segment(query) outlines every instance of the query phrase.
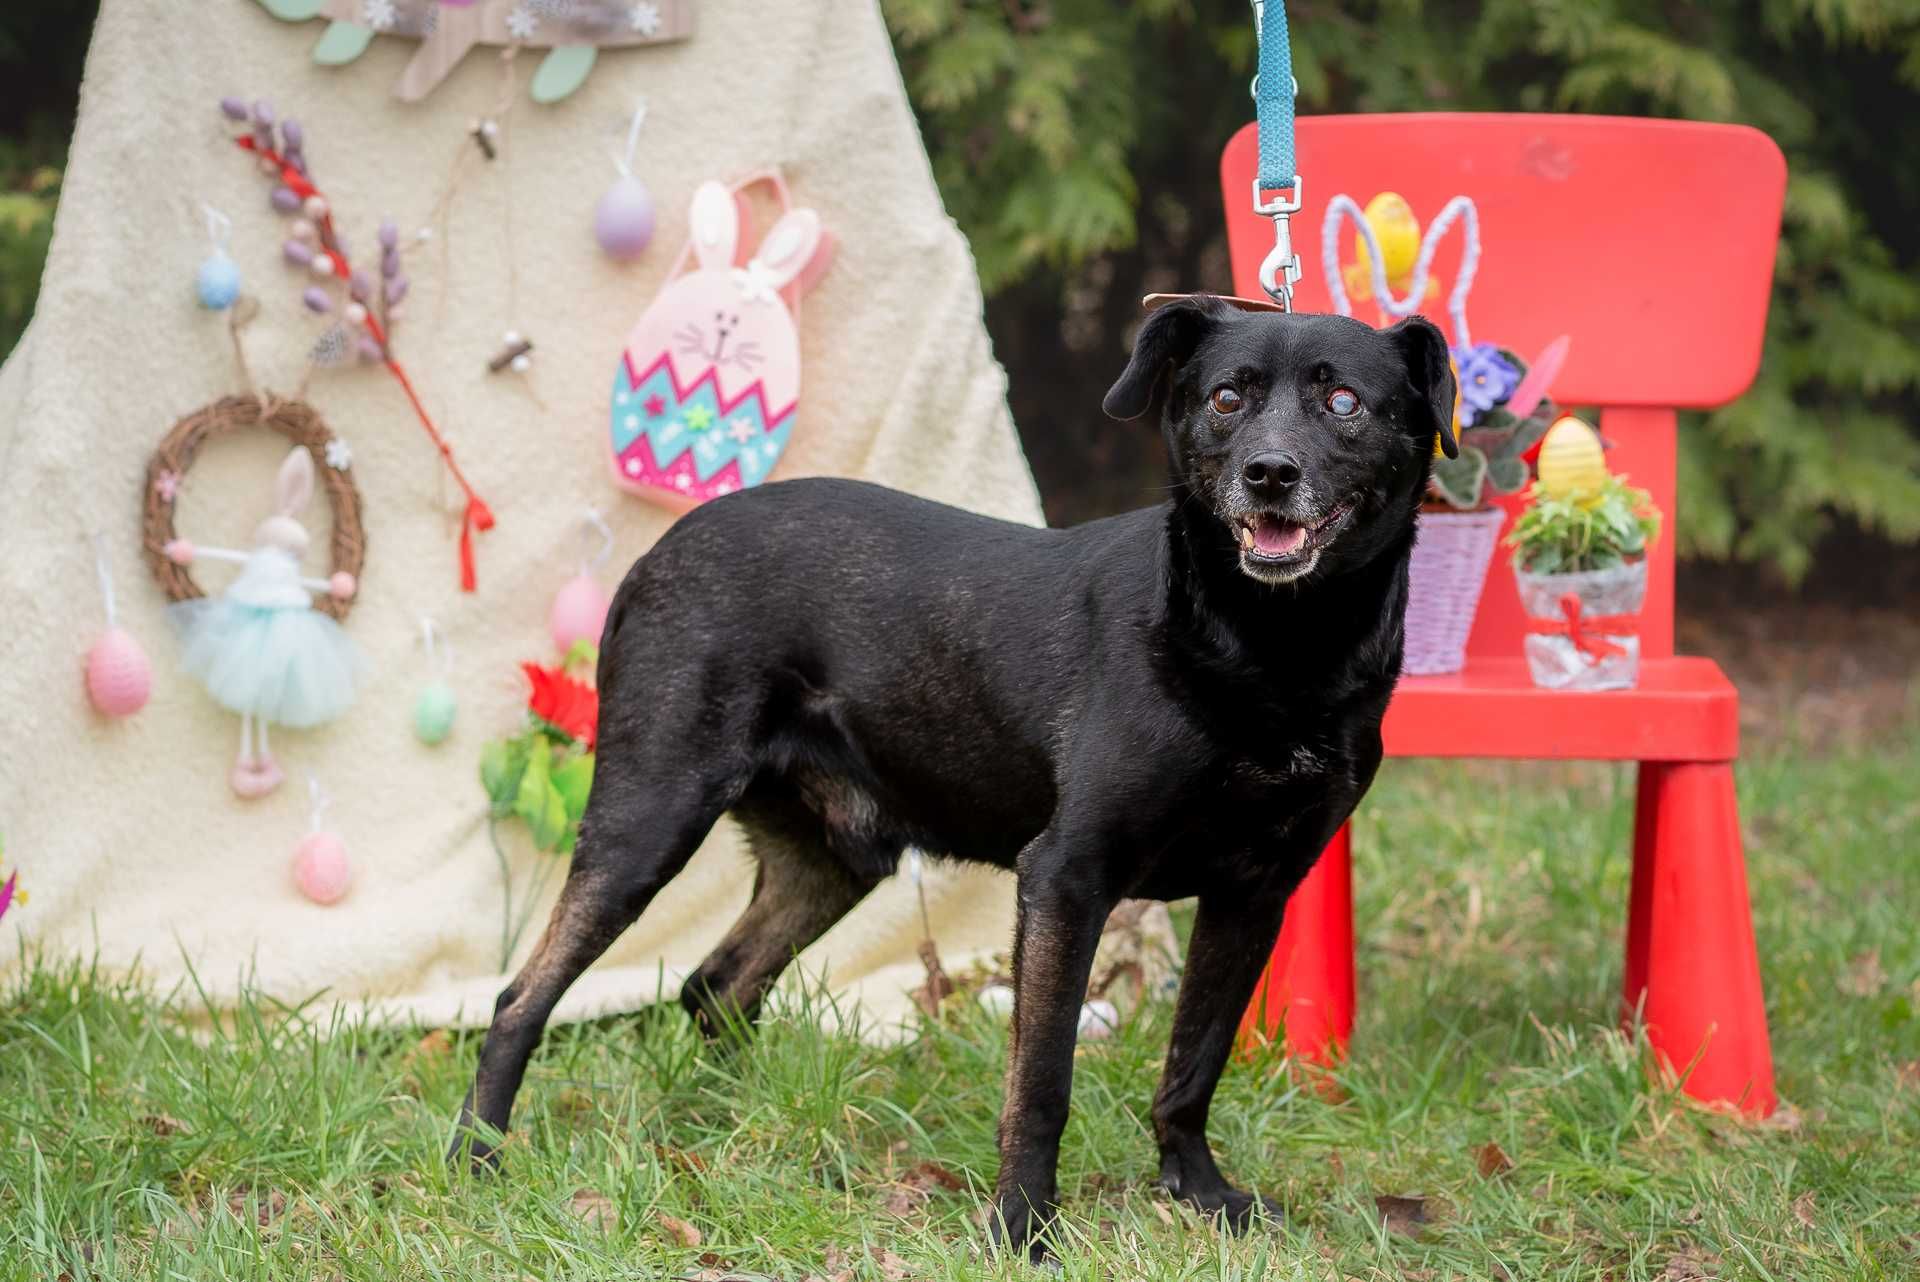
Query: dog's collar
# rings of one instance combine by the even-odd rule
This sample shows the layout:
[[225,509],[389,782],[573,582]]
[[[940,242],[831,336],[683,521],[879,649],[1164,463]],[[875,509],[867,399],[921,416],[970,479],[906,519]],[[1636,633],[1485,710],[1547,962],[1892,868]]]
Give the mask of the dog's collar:
[[1177,302],[1193,300],[1214,300],[1243,311],[1285,313],[1289,309],[1269,300],[1203,293],[1153,293],[1145,296],[1142,301],[1143,308],[1150,312]]

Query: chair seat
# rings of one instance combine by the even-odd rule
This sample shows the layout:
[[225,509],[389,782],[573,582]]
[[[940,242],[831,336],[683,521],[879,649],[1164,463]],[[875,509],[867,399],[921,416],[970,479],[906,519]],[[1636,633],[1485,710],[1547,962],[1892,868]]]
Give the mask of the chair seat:
[[1643,659],[1637,688],[1623,691],[1559,691],[1542,689],[1532,684],[1524,657],[1471,658],[1463,671],[1447,675],[1402,678],[1382,726],[1386,754],[1403,757],[1466,757],[1693,762],[1732,761],[1738,754],[1738,691],[1714,661],[1696,656]]

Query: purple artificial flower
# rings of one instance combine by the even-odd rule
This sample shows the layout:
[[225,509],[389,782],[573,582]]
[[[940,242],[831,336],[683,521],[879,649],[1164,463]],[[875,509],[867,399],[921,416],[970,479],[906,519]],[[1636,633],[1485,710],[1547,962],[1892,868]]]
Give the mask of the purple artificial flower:
[[1515,390],[1522,376],[1519,368],[1506,358],[1493,343],[1479,343],[1453,352],[1459,371],[1461,402],[1460,422],[1462,427],[1472,427],[1481,416],[1507,400]]

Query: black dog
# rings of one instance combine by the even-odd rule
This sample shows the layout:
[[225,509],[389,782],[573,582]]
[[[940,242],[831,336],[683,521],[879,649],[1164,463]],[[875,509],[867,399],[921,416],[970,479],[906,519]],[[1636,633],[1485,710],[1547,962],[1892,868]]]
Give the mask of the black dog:
[[710,503],[682,520],[625,577],[602,637],[598,768],[572,867],[543,939],[498,1002],[462,1116],[456,1155],[490,1158],[485,1129],[500,1130],[556,1000],[673,879],[723,812],[742,824],[758,863],[750,907],[685,985],[681,1001],[709,1033],[755,1011],[788,962],[891,874],[906,846],[1017,871],[1016,988],[994,1210],[1002,1240],[1032,1250],[1056,1203],[1057,1154],[1068,1108],[1077,1020],[1102,924],[1121,897],[1199,900],[1164,1077],[1152,1107],[1165,1187],[1241,1229],[1256,1206],[1221,1176],[1204,1134],[1211,1097],[1291,892],[1371,783],[1382,753],[1379,725],[1400,668],[1409,558],[1437,435],[1451,456],[1454,385],[1443,335],[1421,318],[1379,332],[1348,318],[1248,313],[1202,298],[1151,314],[1104,409],[1121,420],[1159,411],[1174,485],[1170,504],[1060,531],[1010,525],[864,483],[815,479],[769,485]]

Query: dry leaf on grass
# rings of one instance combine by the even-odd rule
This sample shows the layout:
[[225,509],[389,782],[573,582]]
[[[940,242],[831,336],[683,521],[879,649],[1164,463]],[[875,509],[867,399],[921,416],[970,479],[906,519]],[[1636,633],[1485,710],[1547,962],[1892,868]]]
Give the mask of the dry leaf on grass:
[[1513,1169],[1514,1162],[1497,1142],[1490,1141],[1475,1150],[1476,1169],[1483,1178],[1496,1178]]
[[416,1093],[421,1089],[423,1076],[435,1065],[446,1060],[452,1053],[452,1039],[450,1033],[444,1029],[435,1029],[428,1032],[402,1055],[398,1065],[403,1087],[410,1093]]
[[140,1120],[142,1125],[152,1132],[155,1136],[163,1138],[190,1133],[190,1129],[184,1122],[165,1114],[153,1114],[144,1116]]
[[1373,1199],[1387,1231],[1410,1237],[1418,1237],[1421,1227],[1436,1218],[1436,1209],[1426,1197],[1414,1196],[1378,1195]]
[[870,1248],[871,1257],[881,1270],[883,1277],[893,1282],[911,1277],[911,1267],[906,1260],[886,1248],[875,1246]]
[[251,1205],[251,1213],[259,1226],[263,1228],[268,1227],[285,1213],[287,1202],[286,1196],[276,1189],[269,1189],[263,1194],[257,1189],[242,1187],[231,1190],[226,1200],[227,1207],[236,1218],[243,1219],[247,1217]]
[[1720,1276],[1719,1270],[1720,1260],[1717,1255],[1694,1248],[1687,1248],[1669,1258],[1662,1276],[1668,1282],[1719,1282]]
[[1896,1083],[1898,1087],[1920,1089],[1920,1060],[1912,1060],[1898,1067],[1896,1074]]
[[702,1174],[707,1170],[705,1161],[697,1154],[660,1143],[655,1143],[652,1148],[656,1158],[664,1165],[682,1173],[691,1174]]
[[667,1236],[682,1247],[693,1248],[700,1246],[703,1240],[703,1235],[697,1227],[685,1221],[660,1211],[655,1217]]
[[1876,947],[1858,955],[1849,962],[1846,972],[1837,983],[1843,992],[1856,997],[1871,997],[1881,992],[1886,985],[1888,977],[1882,965],[1879,951]]
[[1806,1190],[1796,1197],[1790,1206],[1794,1218],[1803,1226],[1809,1228],[1815,1227],[1814,1215],[1816,1204],[1815,1196],[1812,1190]]
[[922,1160],[910,1168],[897,1180],[887,1185],[883,1205],[886,1212],[898,1216],[909,1216],[929,1200],[935,1190],[958,1191],[965,1187],[964,1181],[950,1170],[931,1160]]
[[604,1194],[588,1188],[583,1188],[575,1190],[569,1201],[569,1210],[574,1216],[590,1226],[605,1231],[610,1231],[618,1225],[618,1209],[610,1198]]

